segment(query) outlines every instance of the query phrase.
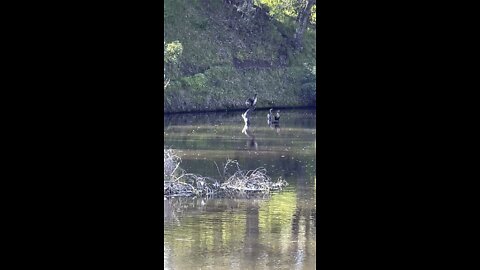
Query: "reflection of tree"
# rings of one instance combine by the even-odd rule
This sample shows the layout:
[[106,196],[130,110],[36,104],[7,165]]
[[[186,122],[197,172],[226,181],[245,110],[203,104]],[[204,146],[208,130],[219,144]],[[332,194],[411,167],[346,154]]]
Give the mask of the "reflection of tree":
[[178,219],[175,213],[175,211],[173,205],[168,201],[164,201],[164,211],[163,209],[164,215],[164,222],[173,222],[178,221]]
[[175,269],[196,269],[214,266],[218,269],[282,269],[286,267],[292,270],[297,258],[301,269],[313,269],[315,252],[315,219],[310,218],[316,214],[313,202],[305,202],[307,198],[315,194],[309,182],[295,192],[278,193],[267,200],[249,199],[210,199],[203,202],[199,199],[172,198],[167,201],[172,206],[170,210],[175,211],[179,223],[171,223],[165,236],[165,247],[164,256],[168,257],[168,263]]
[[247,267],[241,267],[247,269],[254,269],[257,259],[259,251],[257,245],[259,238],[259,209],[258,204],[253,203],[249,205],[246,211],[246,229],[244,241],[244,248],[245,262],[249,262],[253,264]]
[[[297,195],[295,213],[293,214],[291,226],[291,239],[294,244],[291,247],[291,251],[295,259],[295,263],[303,265],[305,258],[315,258],[316,252],[314,247],[312,250],[310,243],[315,243],[316,227],[316,209],[314,204],[315,200],[315,190],[313,185],[308,180],[309,178],[313,180],[315,176],[310,177],[308,174],[297,177]],[[313,237],[313,241],[311,241]]]
[[164,201],[164,223],[173,223],[181,226],[181,218],[186,212],[190,213],[200,213],[204,210],[204,206],[206,199],[198,198],[193,199],[186,197],[174,197]]

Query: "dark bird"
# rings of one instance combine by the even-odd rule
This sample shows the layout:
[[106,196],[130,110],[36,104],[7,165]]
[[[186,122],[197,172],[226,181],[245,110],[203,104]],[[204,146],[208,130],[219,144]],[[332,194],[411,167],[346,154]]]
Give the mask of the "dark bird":
[[273,118],[273,123],[277,123],[278,125],[280,118],[280,110],[277,110],[277,111]]
[[249,98],[245,101],[247,102],[245,102],[248,107],[254,107],[256,105],[257,99],[257,94],[255,94],[253,98]]
[[269,108],[269,113],[267,115],[267,122],[268,124],[272,123],[273,117],[273,111],[272,113],[273,108],[271,108],[270,110]]

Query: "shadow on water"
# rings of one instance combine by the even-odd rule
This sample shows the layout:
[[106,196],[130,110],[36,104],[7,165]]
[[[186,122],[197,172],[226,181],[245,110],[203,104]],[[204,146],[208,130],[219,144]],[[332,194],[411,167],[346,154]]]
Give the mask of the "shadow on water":
[[266,168],[270,177],[274,178],[282,176],[290,185],[282,192],[259,198],[248,199],[202,198],[170,198],[164,202],[164,261],[166,269],[295,269],[315,269],[316,253],[316,217],[315,138],[316,134],[315,111],[307,110],[282,111],[281,130],[280,123],[265,122],[266,113],[253,110],[241,114],[237,112],[195,115],[170,115],[166,117],[164,129],[165,139],[164,144],[178,152],[182,159],[182,168],[190,172],[212,177],[219,177],[214,161],[220,166],[228,158],[237,160],[243,169]]

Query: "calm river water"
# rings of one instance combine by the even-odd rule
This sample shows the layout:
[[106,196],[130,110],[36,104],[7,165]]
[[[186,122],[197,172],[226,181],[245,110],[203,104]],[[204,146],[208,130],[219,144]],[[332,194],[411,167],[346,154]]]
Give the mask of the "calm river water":
[[253,111],[250,127],[245,131],[241,112],[227,113],[188,114],[167,115],[164,119],[164,147],[174,149],[182,159],[181,167],[188,172],[220,179],[215,161],[221,169],[228,158],[238,161],[242,169],[249,170],[261,167],[266,168],[269,176],[274,180],[282,176],[290,185],[282,191],[263,198],[247,199],[232,199],[172,198],[164,201],[164,261],[165,269],[315,269],[316,255],[316,165],[315,161],[316,145],[316,110],[281,110],[280,126],[268,126],[266,116],[268,111]]

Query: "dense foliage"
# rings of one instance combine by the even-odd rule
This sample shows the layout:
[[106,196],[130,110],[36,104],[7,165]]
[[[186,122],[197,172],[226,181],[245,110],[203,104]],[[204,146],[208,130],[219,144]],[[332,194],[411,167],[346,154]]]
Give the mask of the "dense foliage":
[[164,67],[165,79],[164,83],[165,111],[181,111],[243,108],[245,99],[255,93],[259,94],[258,107],[313,105],[316,98],[316,75],[315,12],[315,1],[306,0],[167,0],[164,3],[165,40],[164,47]]

